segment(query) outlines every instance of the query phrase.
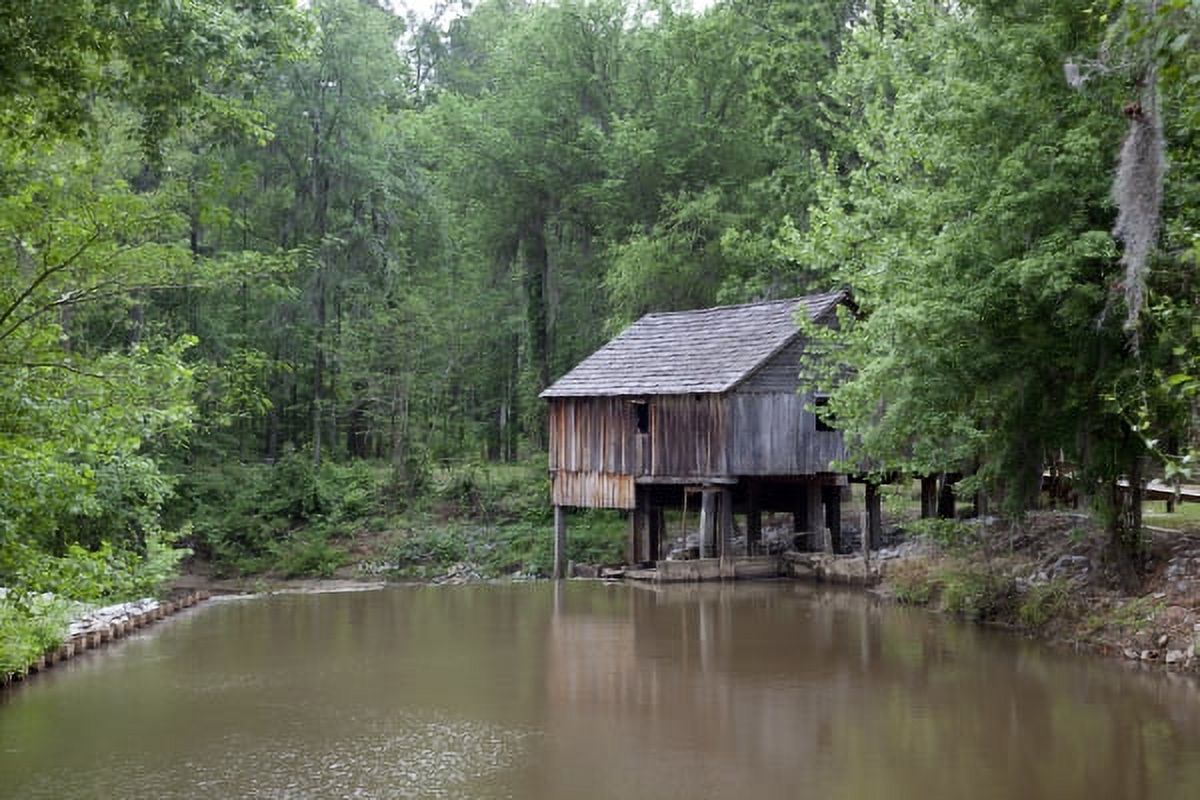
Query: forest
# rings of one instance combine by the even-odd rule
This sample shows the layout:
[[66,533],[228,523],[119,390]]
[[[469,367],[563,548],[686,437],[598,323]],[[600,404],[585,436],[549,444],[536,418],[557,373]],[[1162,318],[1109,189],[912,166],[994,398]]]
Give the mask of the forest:
[[[959,472],[1003,513],[1017,515],[1036,498],[1045,463],[1069,464],[1110,527],[1117,556],[1137,554],[1140,519],[1116,487],[1119,478],[1191,478],[1200,448],[1200,3],[1182,0],[721,0],[700,10],[674,0],[502,0],[440,5],[425,17],[368,0],[9,0],[0,14],[0,480],[0,628],[42,625],[36,597],[96,600],[145,592],[188,551],[226,571],[324,574],[337,565],[346,540],[399,525],[428,498],[505,523],[533,573],[545,562],[545,386],[641,314],[850,287],[863,313],[827,335],[839,353],[840,385],[829,406],[866,468],[879,475]],[[455,537],[425,537],[408,549],[462,547]],[[595,547],[618,521],[597,518]]]

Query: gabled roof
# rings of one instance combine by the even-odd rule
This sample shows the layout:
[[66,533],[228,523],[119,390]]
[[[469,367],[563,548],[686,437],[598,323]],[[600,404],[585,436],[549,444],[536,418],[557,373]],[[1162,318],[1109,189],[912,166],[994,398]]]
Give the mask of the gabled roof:
[[615,396],[705,393],[721,393],[731,389],[798,335],[796,318],[802,310],[814,322],[824,317],[851,295],[844,290],[785,300],[645,315],[541,393],[541,397]]

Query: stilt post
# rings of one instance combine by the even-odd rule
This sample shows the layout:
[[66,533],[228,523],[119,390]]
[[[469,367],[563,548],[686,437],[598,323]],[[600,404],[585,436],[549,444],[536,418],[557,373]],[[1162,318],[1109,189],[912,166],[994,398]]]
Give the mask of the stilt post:
[[865,485],[866,526],[863,532],[864,540],[871,549],[879,549],[882,545],[882,509],[881,496],[878,484],[868,481]]
[[719,553],[720,557],[725,558],[732,556],[732,542],[734,525],[733,510],[733,497],[732,490],[727,487],[720,490],[719,515]]
[[648,535],[649,522],[646,504],[645,490],[635,490],[635,506],[630,515],[629,541],[627,547],[627,562],[633,565],[639,565],[649,558]]
[[808,539],[808,551],[819,551],[827,549],[825,532],[826,524],[822,501],[822,489],[821,484],[814,480],[806,485],[807,498],[806,505],[808,518],[806,530],[810,532]]
[[956,515],[956,500],[953,485],[958,479],[958,474],[943,473],[941,479],[937,497],[937,517],[944,519],[954,519]]
[[566,577],[567,558],[566,549],[566,510],[564,506],[554,505],[554,561],[553,576],[555,580],[560,580]]
[[662,558],[662,547],[665,531],[665,518],[663,506],[651,504],[648,509],[649,523],[649,545],[647,558],[656,562]]
[[921,490],[920,515],[922,519],[935,517],[937,512],[937,475],[921,476],[920,482]]
[[753,555],[757,553],[760,547],[762,531],[761,485],[756,481],[751,481],[747,488],[746,537],[746,555]]
[[702,492],[700,520],[700,557],[708,558],[715,557],[716,509],[717,491],[706,487]]
[[836,486],[824,486],[821,491],[824,508],[824,526],[828,531],[828,542],[825,549],[829,552],[838,553],[843,552],[841,537],[841,487]]

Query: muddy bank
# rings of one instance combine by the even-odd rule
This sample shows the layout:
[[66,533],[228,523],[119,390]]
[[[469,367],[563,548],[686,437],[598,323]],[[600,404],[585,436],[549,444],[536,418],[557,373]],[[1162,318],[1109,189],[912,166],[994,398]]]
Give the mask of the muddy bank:
[[1200,533],[1149,529],[1138,586],[1129,591],[1106,558],[1106,535],[1086,515],[1037,511],[1017,525],[991,520],[971,524],[941,541],[928,537],[907,543],[876,559],[870,571],[877,571],[877,592],[885,597],[985,623],[1000,624],[1055,644],[1185,672],[1200,673]]
[[314,593],[368,591],[384,587],[388,583],[377,579],[333,578],[278,578],[257,576],[234,578],[218,578],[199,573],[187,573],[179,576],[171,582],[174,591],[206,591],[214,595],[250,594],[302,593],[309,594]]

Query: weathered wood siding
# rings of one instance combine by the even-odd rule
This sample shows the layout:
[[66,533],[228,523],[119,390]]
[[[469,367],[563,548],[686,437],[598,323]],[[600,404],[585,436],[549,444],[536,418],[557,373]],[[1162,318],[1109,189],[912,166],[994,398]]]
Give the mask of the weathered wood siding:
[[807,343],[804,337],[798,336],[738,385],[737,389],[738,393],[751,392],[784,393],[795,394],[799,385],[799,365]]
[[602,508],[633,509],[635,505],[635,483],[632,475],[594,472],[576,472],[560,470],[553,473],[552,489],[553,503],[557,505],[586,508]]
[[558,398],[551,400],[549,407],[550,444],[549,465],[552,475],[552,494],[554,504],[573,507],[634,509],[634,475],[641,473],[646,436],[637,434],[636,416],[630,398],[601,397],[596,398]]
[[555,398],[550,401],[549,410],[550,451],[548,464],[551,470],[565,470],[574,472],[638,474],[642,471],[639,461],[640,452],[635,415],[630,399],[619,397],[599,397],[595,398]]
[[682,477],[703,476],[721,476],[729,474],[726,447],[728,429],[725,397],[713,394],[657,396],[651,400],[649,475]]
[[739,392],[731,394],[664,395],[647,398],[649,433],[638,433],[634,398],[612,397],[586,398],[554,398],[550,404],[550,461],[555,505],[633,509],[636,478],[691,478],[749,476],[801,476],[833,471],[831,464],[845,456],[841,433],[816,431],[816,416],[805,408],[810,398],[790,392]]
[[731,475],[806,475],[834,471],[830,464],[846,456],[841,432],[816,431],[816,416],[805,408],[812,401],[810,396],[791,393],[739,393],[728,395],[730,423],[729,458]]

